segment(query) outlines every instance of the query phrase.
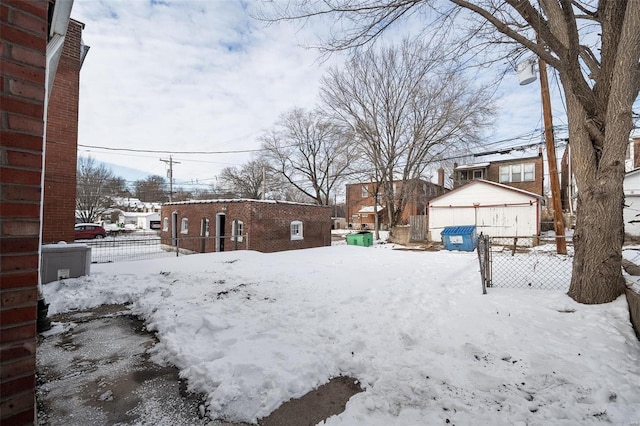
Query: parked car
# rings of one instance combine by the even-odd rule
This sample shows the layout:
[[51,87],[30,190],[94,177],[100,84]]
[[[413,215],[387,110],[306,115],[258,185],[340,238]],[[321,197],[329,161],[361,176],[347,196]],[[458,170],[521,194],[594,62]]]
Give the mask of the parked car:
[[75,240],[86,239],[100,239],[106,237],[106,233],[105,229],[101,226],[96,224],[88,223],[81,223],[75,225]]

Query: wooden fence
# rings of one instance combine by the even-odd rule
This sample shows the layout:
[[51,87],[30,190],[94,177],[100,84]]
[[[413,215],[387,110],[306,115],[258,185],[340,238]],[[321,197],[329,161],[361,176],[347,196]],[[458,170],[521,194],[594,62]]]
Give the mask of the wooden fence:
[[417,216],[410,216],[409,220],[410,228],[410,241],[424,241],[427,239],[428,229],[428,223],[426,215],[421,215]]

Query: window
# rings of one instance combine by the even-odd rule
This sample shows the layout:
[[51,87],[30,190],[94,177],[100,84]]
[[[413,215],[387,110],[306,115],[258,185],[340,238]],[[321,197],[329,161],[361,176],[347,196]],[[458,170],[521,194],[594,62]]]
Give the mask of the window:
[[243,240],[243,229],[244,225],[242,221],[238,220],[234,220],[232,223],[232,233],[231,240],[234,241],[242,242]]
[[301,221],[293,221],[290,226],[291,232],[291,240],[303,240],[303,225]]
[[188,234],[188,219],[186,218],[182,218],[181,223],[181,233],[184,234]]
[[500,166],[500,176],[499,181],[502,182],[509,182],[510,180],[510,167],[508,166]]
[[528,163],[523,165],[523,181],[534,181],[535,179],[535,165],[532,163]]
[[362,185],[361,190],[361,194],[362,198],[367,198],[369,196],[369,192],[367,187],[366,185]]
[[165,217],[163,220],[163,231],[167,232],[169,229],[169,221],[168,217]]
[[201,236],[208,237],[210,236],[210,223],[209,219],[205,218],[202,219],[201,228]]
[[460,171],[459,174],[459,179],[460,181],[464,181],[468,180],[468,175],[467,171]]
[[522,165],[512,165],[511,168],[511,182],[521,182],[522,180],[522,176],[521,172],[522,168]]
[[505,166],[500,166],[499,177],[499,182],[516,182],[535,181],[535,167],[534,163],[527,163],[525,164],[517,164]]
[[482,179],[483,177],[483,170],[474,170],[473,173],[473,179]]

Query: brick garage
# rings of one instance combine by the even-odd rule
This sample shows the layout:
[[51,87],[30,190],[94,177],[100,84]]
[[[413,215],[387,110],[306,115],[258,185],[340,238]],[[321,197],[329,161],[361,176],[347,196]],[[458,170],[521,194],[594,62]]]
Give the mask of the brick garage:
[[21,1],[1,0],[0,5],[0,101],[2,105],[0,116],[0,168],[0,204],[1,269],[0,274],[0,358],[1,372],[0,395],[0,423],[10,425],[35,424],[34,411],[38,265],[43,136],[44,130],[45,84],[48,6],[48,1]]
[[[164,244],[176,245],[172,238],[178,236],[179,247],[197,252],[229,251],[239,249],[248,249],[267,253],[280,251],[327,246],[331,245],[331,207],[267,200],[202,200],[198,201],[169,203],[164,205],[161,212],[162,228],[161,235]],[[241,222],[241,235],[235,235],[240,227],[233,225],[234,221]],[[186,232],[182,229],[186,219]]]

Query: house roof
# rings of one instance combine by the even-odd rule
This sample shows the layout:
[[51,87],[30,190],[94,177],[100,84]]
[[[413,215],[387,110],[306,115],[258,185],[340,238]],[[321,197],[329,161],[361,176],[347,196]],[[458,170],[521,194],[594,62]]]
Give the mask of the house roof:
[[210,199],[208,200],[194,200],[175,202],[165,203],[164,206],[186,205],[199,204],[217,204],[240,203],[250,203],[273,204],[293,205],[297,205],[313,207],[323,207],[328,208],[331,206],[322,206],[315,204],[294,202],[275,200],[267,200],[245,199]]
[[459,171],[464,170],[481,168],[486,167],[493,163],[516,162],[520,161],[524,162],[528,160],[538,159],[541,156],[538,154],[534,155],[530,155],[518,157],[519,156],[510,155],[509,158],[504,158],[504,155],[492,154],[488,154],[486,155],[482,155],[485,161],[477,163],[468,164],[460,165],[454,168],[454,171]]
[[456,171],[466,170],[473,169],[488,167],[490,164],[489,162],[484,162],[482,163],[478,163],[466,165],[460,165],[455,168]]
[[[424,178],[412,178],[410,179],[405,180],[408,181],[417,181],[437,186],[439,186],[438,184],[430,181]],[[367,182],[361,182],[347,183],[346,186],[361,185],[368,185],[377,183],[378,182],[369,181]],[[392,183],[401,183],[404,181],[401,179],[396,179],[391,182]]]
[[147,217],[153,215],[159,215],[159,213],[157,212],[122,212],[122,215],[126,217]]
[[[364,206],[356,213],[374,213],[374,206]],[[378,205],[376,210],[379,212],[384,209],[384,207]]]
[[472,185],[488,185],[496,187],[502,189],[515,192],[520,194],[539,199],[544,199],[544,197],[538,194],[498,183],[482,179],[475,179],[463,185],[458,187],[430,200],[430,203],[437,200],[450,196],[463,189],[468,189]]

